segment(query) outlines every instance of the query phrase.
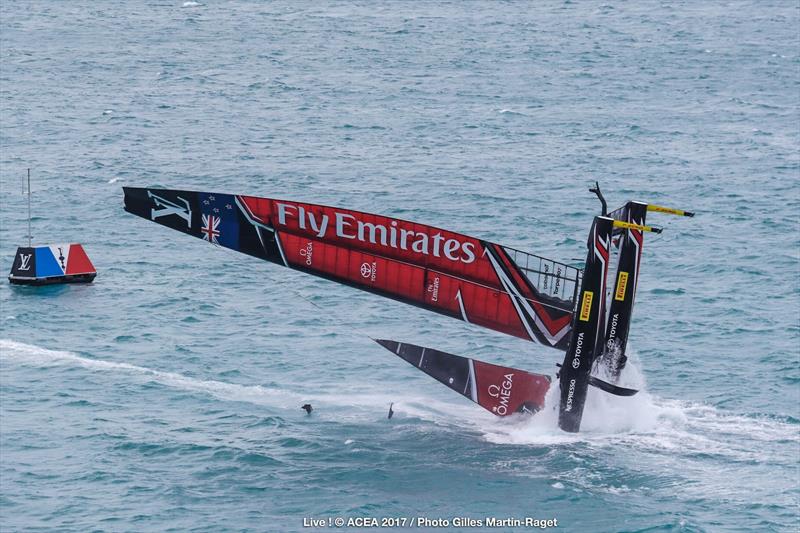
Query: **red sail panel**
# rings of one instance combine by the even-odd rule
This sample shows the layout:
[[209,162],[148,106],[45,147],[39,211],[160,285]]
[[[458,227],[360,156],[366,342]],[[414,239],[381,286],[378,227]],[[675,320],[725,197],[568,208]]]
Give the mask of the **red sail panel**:
[[65,275],[72,275],[94,273],[96,272],[94,267],[87,255],[81,244],[70,244],[69,249],[68,258]]
[[544,406],[546,394],[550,386],[550,380],[548,376],[530,373],[513,368],[499,366],[473,359],[477,389],[477,402],[486,409],[500,416],[527,410],[532,411],[538,411]]
[[393,218],[351,210],[303,203],[244,196],[239,196],[242,202],[255,220],[280,232],[319,240],[345,248],[362,251],[404,262],[423,266],[490,286],[501,288],[493,267],[484,254],[483,244],[478,239],[446,230]]
[[278,237],[285,257],[291,267],[310,272],[373,292],[379,293],[438,312],[463,319],[475,324],[528,340],[530,337],[508,294],[497,289],[430,269],[354,249],[349,249],[315,239],[291,234],[279,233]]
[[424,288],[425,269],[418,266],[402,263],[390,259],[306,237],[284,233],[277,233],[288,265],[301,270],[306,270],[344,281],[357,286],[377,292],[386,292],[412,300],[422,302],[422,292]]

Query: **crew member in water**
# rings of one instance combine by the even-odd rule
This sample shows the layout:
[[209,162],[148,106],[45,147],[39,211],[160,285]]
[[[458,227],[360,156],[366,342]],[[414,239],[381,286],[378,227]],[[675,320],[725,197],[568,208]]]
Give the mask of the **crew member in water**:
[[305,403],[301,408],[303,409],[310,415],[313,409],[311,405],[312,404]]

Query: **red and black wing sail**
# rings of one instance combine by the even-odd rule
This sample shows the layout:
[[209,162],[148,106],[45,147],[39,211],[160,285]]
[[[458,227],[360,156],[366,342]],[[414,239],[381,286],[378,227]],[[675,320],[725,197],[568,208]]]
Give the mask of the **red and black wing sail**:
[[297,270],[305,272],[561,350],[567,348],[580,272],[574,267],[453,232],[400,219],[346,209],[306,203],[248,196],[190,191],[124,187],[125,211],[210,242]]
[[451,389],[466,397],[497,416],[506,416],[516,413],[535,413],[543,408],[546,394],[550,386],[550,376],[534,374],[514,368],[495,365],[433,349],[390,340],[375,340],[381,345],[401,358]]

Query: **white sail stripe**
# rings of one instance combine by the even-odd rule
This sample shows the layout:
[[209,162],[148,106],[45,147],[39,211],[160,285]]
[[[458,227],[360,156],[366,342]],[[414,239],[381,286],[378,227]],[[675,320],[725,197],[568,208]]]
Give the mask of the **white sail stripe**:
[[[235,195],[235,203],[244,214],[250,223],[254,226],[263,250],[267,252],[266,246],[260,230],[265,229],[275,234],[277,242],[277,233],[275,229],[255,220],[254,216],[245,203],[240,201],[240,197]],[[284,261],[285,266],[289,266],[280,247],[280,243],[278,243],[279,250]]]
[[530,312],[530,316],[534,316],[534,323],[538,326],[540,331],[553,346],[558,341],[551,336],[543,326],[536,315],[528,305],[526,301],[516,289],[496,262],[492,259],[493,265],[516,310],[521,321],[525,327],[531,339],[536,342],[540,342],[533,332],[523,310],[520,308],[518,299],[521,300],[526,309]]
[[516,298],[506,282],[505,276],[501,269],[499,270],[498,266],[492,255],[493,254],[488,254],[490,261],[495,269],[496,273],[513,304],[517,312],[518,316],[532,341],[538,342],[538,338],[534,334],[522,310],[519,306]]
[[249,222],[255,226],[265,229],[274,233],[276,231],[275,228],[266,225],[259,221],[255,219],[255,216],[250,210],[246,203],[240,201],[240,197],[236,195],[235,200],[236,204],[245,215]]
[[[548,329],[541,320],[538,315],[531,307],[527,298],[523,297],[518,291],[511,281],[501,269],[498,273],[502,282],[513,302],[521,319],[525,324],[530,335],[531,333],[528,324],[516,302],[517,298],[521,301],[523,305],[533,319],[535,324],[544,337],[553,345],[557,344],[569,331],[569,324],[565,325],[560,331],[555,334],[550,334]],[[532,339],[538,342],[538,338],[532,337]]]
[[275,241],[279,250],[282,259],[285,266],[289,268],[289,264],[284,254],[284,252],[281,244],[280,241],[279,235],[277,231],[274,232],[275,237]]
[[258,237],[262,247],[262,249],[266,250],[266,246],[265,245],[264,240],[261,233],[261,228],[257,227],[256,228],[256,233]]
[[566,325],[554,335],[550,335],[546,328],[538,317],[535,317],[535,321],[540,328],[545,332],[545,335],[553,339],[552,342],[553,345],[557,344],[570,330],[569,323]]
[[539,330],[548,341],[553,345],[557,344],[566,334],[569,328],[569,324],[566,325],[554,335],[551,335],[535,311],[530,306],[528,300],[521,295],[513,284],[506,275],[491,253],[488,256],[501,282],[508,292],[521,320],[526,328],[532,340],[538,341],[531,330],[530,326],[516,300],[519,299],[524,307],[533,318],[536,325]]
[[467,323],[470,323],[466,313],[460,288],[459,287],[456,297],[459,303],[459,305],[462,316],[463,321]]
[[[525,308],[533,318],[535,323],[539,330],[550,342],[553,345],[557,344],[569,330],[569,323],[555,334],[550,334],[549,331],[536,312],[532,308],[527,298],[523,297],[514,287],[514,292],[520,299]],[[513,283],[508,279],[509,284],[513,287]]]
[[[602,273],[600,294],[602,298],[598,303],[598,318],[596,328],[595,339],[601,338],[600,335],[605,334],[600,331],[603,321],[601,316],[604,310],[604,306],[607,276],[607,263],[603,256],[599,252],[597,242],[603,243],[602,238],[598,235],[596,235],[595,250],[595,255],[602,264]],[[606,248],[608,251],[608,242],[606,242]],[[599,354],[595,354],[596,358]]]
[[594,251],[596,256],[602,260],[603,260],[602,254],[600,252],[601,248],[597,246],[597,242],[599,242],[604,245],[604,248],[607,253],[610,253],[609,248],[609,244],[607,241],[603,241],[603,239],[599,236],[597,236],[596,239],[595,247]]
[[601,252],[601,248],[598,244],[604,245],[606,252],[610,254],[609,240],[604,241],[601,236],[596,234],[595,247],[594,245],[595,255],[602,264],[601,290],[599,292],[601,299],[598,304],[598,317],[596,329],[596,339],[600,338],[601,332],[601,327],[604,323],[604,319],[606,292],[608,266],[606,261]]
[[472,359],[468,359],[469,369],[469,380],[468,385],[470,388],[470,395],[472,400],[476,403],[478,402],[476,380],[475,375],[474,364]]
[[424,359],[426,348],[424,347],[423,346],[419,362],[418,363],[418,367],[422,368],[421,367]]

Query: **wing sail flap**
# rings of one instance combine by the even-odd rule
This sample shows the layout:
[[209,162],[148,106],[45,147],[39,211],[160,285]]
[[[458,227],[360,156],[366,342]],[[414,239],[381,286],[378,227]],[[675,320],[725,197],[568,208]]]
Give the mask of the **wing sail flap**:
[[515,413],[534,413],[540,410],[544,405],[545,396],[550,386],[550,376],[535,374],[509,367],[505,367],[416,345],[381,339],[376,342],[444,385],[498,416],[508,416]]

